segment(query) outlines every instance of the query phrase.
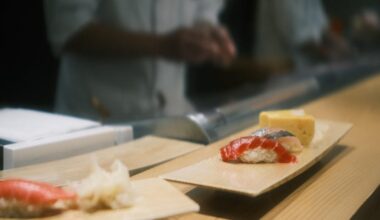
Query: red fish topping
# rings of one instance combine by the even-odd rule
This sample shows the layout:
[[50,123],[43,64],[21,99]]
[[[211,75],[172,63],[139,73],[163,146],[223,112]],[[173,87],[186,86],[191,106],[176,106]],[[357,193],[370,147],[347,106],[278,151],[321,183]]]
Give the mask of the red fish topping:
[[24,202],[28,204],[41,205],[49,205],[54,203],[59,200],[73,200],[76,198],[76,194],[73,192],[63,190],[62,188],[56,187],[47,183],[18,179],[11,179],[7,180],[0,180],[0,198],[9,199],[15,199],[19,201]]
[[220,149],[220,153],[223,161],[234,161],[238,160],[241,155],[246,151],[250,149],[254,149],[260,147],[265,149],[272,150],[277,154],[277,162],[284,163],[296,162],[296,157],[288,152],[280,143],[274,140],[269,139],[261,137],[253,136],[246,136],[248,137],[243,137],[233,140],[229,144],[225,146]]

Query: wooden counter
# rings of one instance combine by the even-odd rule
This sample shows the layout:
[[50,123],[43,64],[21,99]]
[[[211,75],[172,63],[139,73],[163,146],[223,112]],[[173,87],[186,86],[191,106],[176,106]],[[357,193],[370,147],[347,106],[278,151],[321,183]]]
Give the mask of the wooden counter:
[[[256,197],[252,197],[235,193],[203,188],[174,182],[169,182],[186,194],[200,205],[200,212],[173,217],[173,219],[214,219],[218,218],[237,219],[350,219],[362,205],[371,195],[380,184],[380,73],[369,78],[329,95],[310,102],[300,107],[318,118],[323,119],[353,123],[353,127],[343,139],[317,163],[295,178],[273,190]],[[134,180],[157,176],[187,166],[216,155],[220,147],[224,145],[233,139],[250,133],[256,128],[252,127],[241,131],[205,147],[200,145],[181,141],[154,137],[148,137],[115,147],[94,152],[99,159],[101,165],[106,165],[117,159],[122,160],[132,170],[148,169],[132,177]],[[88,162],[91,158],[92,153],[62,160],[4,171],[0,172],[0,178],[19,177],[49,182],[59,185],[64,185],[69,180],[77,180],[89,174]],[[73,219],[69,217],[56,216],[62,219]]]
[[[339,144],[316,164],[300,175],[289,182],[267,193],[255,198],[237,194],[207,189],[179,183],[171,183],[184,192],[199,204],[201,208],[200,213],[181,216],[178,219],[191,219],[195,218],[212,219],[217,218],[240,219],[254,219],[258,218],[271,219],[275,218],[284,219],[350,219],[359,208],[380,184],[380,96],[380,75],[378,74],[334,93],[306,104],[301,107],[318,118],[350,122],[354,124],[350,132],[341,140]],[[253,127],[232,135],[211,145],[156,167],[134,176],[133,179],[139,179],[156,176],[194,163],[210,157],[216,153],[220,147],[232,139],[252,132]]]

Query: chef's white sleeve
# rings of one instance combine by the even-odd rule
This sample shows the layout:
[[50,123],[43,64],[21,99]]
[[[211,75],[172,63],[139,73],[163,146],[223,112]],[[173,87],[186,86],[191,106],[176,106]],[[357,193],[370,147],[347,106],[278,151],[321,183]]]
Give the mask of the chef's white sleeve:
[[224,1],[222,0],[198,0],[197,8],[196,13],[196,20],[199,22],[207,22],[215,25],[219,23],[219,19],[218,18],[219,14],[223,8],[224,6]]
[[63,47],[70,37],[84,26],[90,22],[94,20],[95,14],[97,10],[100,0],[44,0],[46,27],[47,25],[47,33],[50,44],[53,50],[56,54],[60,53]]

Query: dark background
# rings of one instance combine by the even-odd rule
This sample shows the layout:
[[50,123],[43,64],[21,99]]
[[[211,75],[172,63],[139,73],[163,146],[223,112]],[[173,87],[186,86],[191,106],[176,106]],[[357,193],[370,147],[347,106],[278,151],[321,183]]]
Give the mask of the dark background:
[[1,54],[0,72],[1,76],[0,97],[0,107],[23,107],[32,108],[50,111],[53,105],[54,99],[57,76],[57,61],[52,54],[47,41],[42,0],[35,0],[31,1],[4,1],[0,10],[1,22],[0,48]]

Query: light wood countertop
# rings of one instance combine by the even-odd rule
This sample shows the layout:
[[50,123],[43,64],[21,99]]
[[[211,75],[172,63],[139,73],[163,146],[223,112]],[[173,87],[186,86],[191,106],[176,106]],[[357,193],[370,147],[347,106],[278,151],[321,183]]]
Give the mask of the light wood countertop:
[[[171,219],[267,219],[350,219],[360,207],[380,184],[380,122],[380,73],[340,90],[305,104],[300,107],[317,118],[352,123],[353,127],[343,139],[317,163],[295,178],[275,189],[256,197],[249,196],[174,182],[169,182],[176,188],[187,195],[200,205],[200,212],[176,216]],[[234,134],[205,147],[200,145],[173,140],[149,137],[120,146],[96,152],[100,159],[101,164],[107,164],[115,159],[122,159],[130,168],[135,168],[158,165],[131,177],[135,180],[156,177],[211,157],[218,153],[219,149],[233,139],[251,133],[255,126],[250,127]],[[19,177],[28,178],[62,184],[69,180],[77,179],[88,174],[88,167],[83,165],[83,161],[91,158],[89,154],[52,162],[0,172],[0,178]]]
[[[190,185],[172,182],[173,185],[199,203],[201,208],[200,214],[192,214],[191,217],[208,219],[217,218],[240,219],[254,219],[258,218],[271,219],[275,218],[284,219],[349,219],[359,208],[380,184],[380,149],[379,145],[380,135],[380,74],[371,77],[323,97],[299,106],[318,118],[339,121],[351,122],[355,125],[351,130],[322,160],[294,179],[276,189],[255,198],[221,191],[196,187]],[[148,170],[133,177],[133,179],[139,179],[156,176],[194,163],[214,155],[220,147],[232,139],[250,133],[254,127],[239,132],[214,143],[207,147]],[[189,219],[189,214],[177,218],[182,219]]]

